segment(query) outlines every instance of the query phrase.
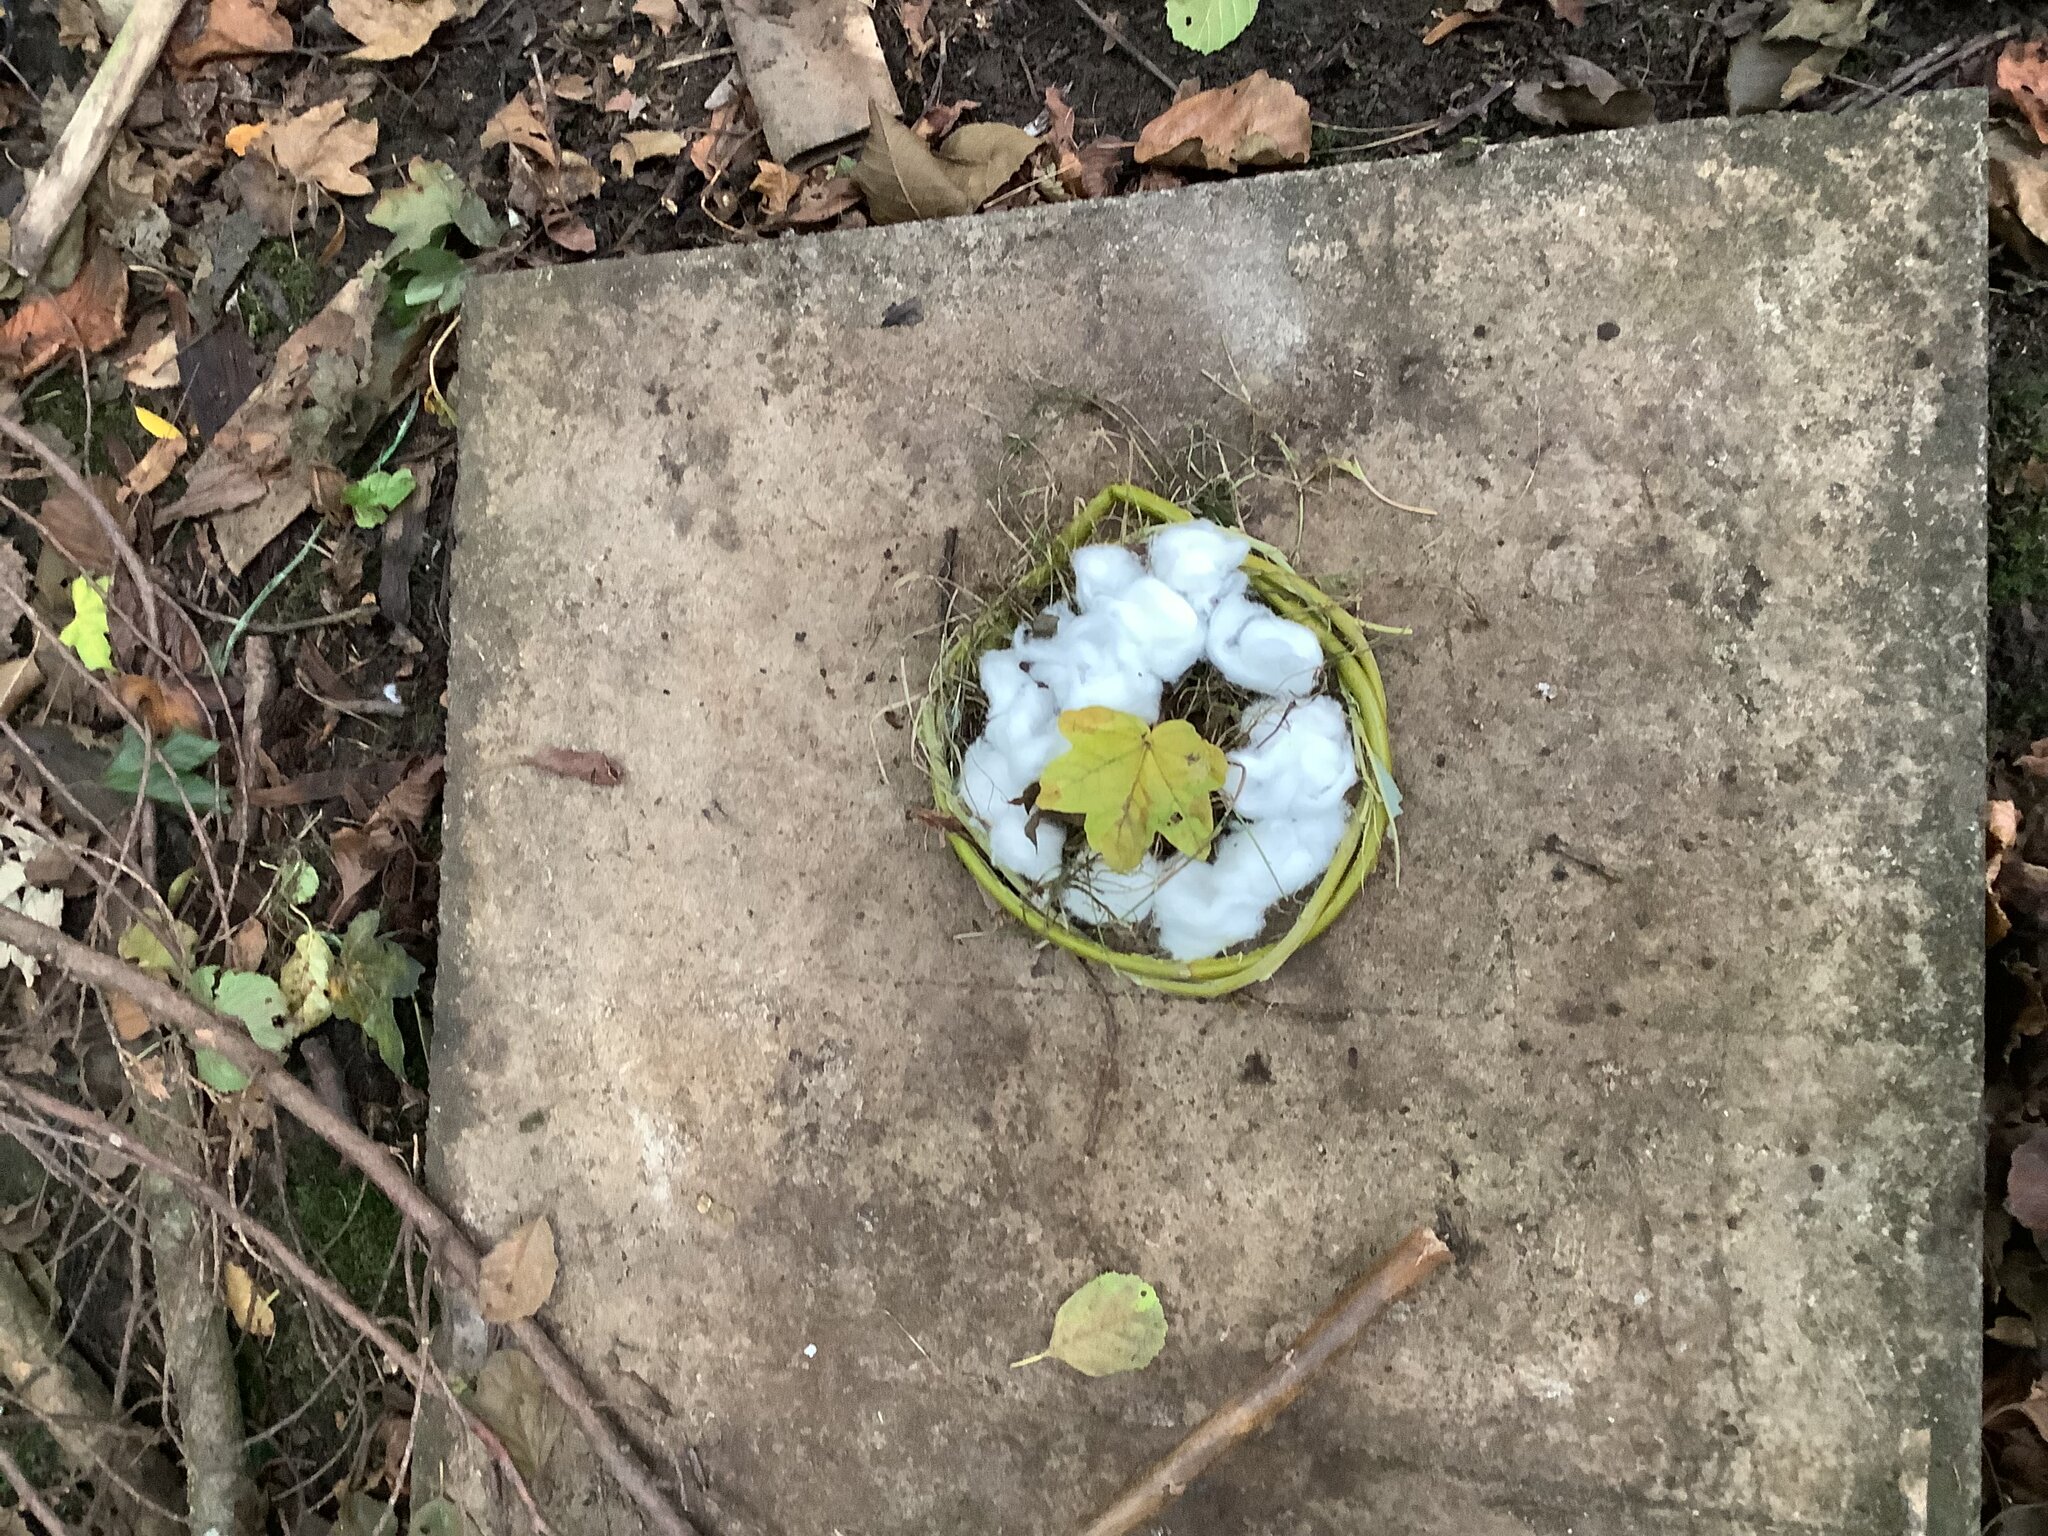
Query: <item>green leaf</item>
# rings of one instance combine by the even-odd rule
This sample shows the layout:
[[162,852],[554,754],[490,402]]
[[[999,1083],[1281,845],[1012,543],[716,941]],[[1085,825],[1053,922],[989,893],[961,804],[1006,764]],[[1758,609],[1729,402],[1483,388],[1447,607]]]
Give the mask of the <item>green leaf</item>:
[[416,477],[408,466],[395,471],[373,471],[345,487],[342,500],[354,510],[356,525],[366,529],[378,527],[386,521],[390,511],[399,506],[416,488]]
[[209,1087],[220,1093],[229,1094],[239,1092],[249,1086],[250,1078],[218,1052],[206,1047],[197,1047],[194,1054],[194,1066],[201,1080]]
[[319,876],[317,870],[301,856],[294,852],[280,867],[278,873],[278,889],[292,906],[303,906],[309,902],[319,890]]
[[[190,771],[208,762],[219,751],[219,743],[190,733],[175,732],[156,747],[160,761],[149,761],[146,793],[149,799],[180,809],[187,800],[197,812],[218,810],[226,801],[213,784]],[[103,773],[102,782],[109,788],[132,795],[142,783],[146,749],[143,737],[131,727],[125,730],[121,746]]]
[[1152,727],[1137,716],[1101,707],[1062,712],[1058,726],[1071,747],[1040,776],[1039,808],[1084,815],[1088,843],[1112,870],[1127,873],[1137,868],[1157,835],[1162,836],[1191,858],[1204,856],[1215,833],[1211,794],[1222,787],[1228,766],[1222,750],[1207,742],[1185,720],[1169,720]]
[[196,930],[180,921],[175,926],[179,950],[175,953],[152,928],[137,920],[124,932],[117,945],[118,954],[153,975],[178,977],[183,974],[196,938]]
[[461,257],[437,244],[404,257],[395,264],[395,273],[404,280],[397,291],[401,304],[413,309],[431,308],[441,313],[452,312],[459,304],[469,276],[469,267]]
[[381,915],[375,908],[357,915],[342,938],[338,964],[328,984],[335,1015],[359,1024],[393,1074],[403,1078],[403,1045],[393,1005],[396,999],[414,995],[422,968],[394,942],[377,934]]
[[436,1497],[414,1507],[408,1527],[408,1536],[462,1536],[464,1528],[461,1513],[453,1502],[444,1497]]
[[59,640],[72,649],[89,670],[108,673],[114,670],[110,641],[105,596],[111,584],[111,577],[96,578],[80,575],[70,583],[70,592],[74,613],[72,620],[60,631]]
[[287,1010],[293,1022],[292,1034],[304,1033],[325,1021],[333,1011],[329,988],[333,956],[325,935],[309,930],[297,939],[292,956],[281,969],[280,984]]
[[368,222],[393,234],[389,251],[393,256],[420,250],[435,242],[442,231],[452,227],[479,250],[495,245],[504,233],[482,199],[470,190],[447,164],[415,156],[408,168],[409,185],[383,194],[368,215]]
[[258,973],[231,970],[220,973],[215,982],[213,1004],[216,1009],[242,1021],[257,1044],[267,1050],[282,1054],[292,1037],[277,1026],[277,1020],[288,1011],[284,995],[275,981]]
[[1248,26],[1257,12],[1258,0],[1167,0],[1166,9],[1170,30],[1175,41],[1194,51],[1205,54],[1214,53],[1236,39]]
[[1067,1298],[1056,1315],[1050,1342],[1045,1351],[1013,1363],[1013,1369],[1053,1357],[1092,1378],[1143,1369],[1159,1355],[1167,1336],[1167,1325],[1155,1289],[1138,1275],[1110,1272],[1096,1276]]

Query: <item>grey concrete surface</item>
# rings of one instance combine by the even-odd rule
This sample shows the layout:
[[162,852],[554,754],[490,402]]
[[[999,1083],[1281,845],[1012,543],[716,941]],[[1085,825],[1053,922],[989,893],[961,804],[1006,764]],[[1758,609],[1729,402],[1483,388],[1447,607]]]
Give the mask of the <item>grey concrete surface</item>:
[[[563,1260],[552,1320],[644,1442],[768,1530],[795,1536],[1059,1532],[1251,1375],[1367,1260],[1418,1219],[1442,1221],[1463,1259],[1160,1523],[1161,1531],[1489,1536],[1953,1536],[1975,1527],[1984,385],[1981,100],[1955,94],[1853,116],[1699,123],[1073,206],[487,279],[465,326],[446,878],[430,1149],[437,1186],[484,1236],[549,1213]],[[900,704],[932,663],[943,551],[970,589],[1009,557],[990,491],[1051,473],[1061,507],[1125,467],[1096,421],[1047,403],[1061,389],[1111,398],[1171,456],[1192,427],[1358,458],[1383,490],[1441,509],[1434,521],[1389,510],[1353,484],[1248,486],[1250,525],[1407,637],[1381,646],[1406,805],[1402,865],[1264,991],[1215,1005],[1170,1002],[1089,973],[1004,925],[907,809],[923,802]],[[1014,1372],[1069,1289],[1104,1267],[1157,1283],[1173,1332],[1147,1372],[1092,1382],[1052,1365]],[[570,1437],[546,1472],[553,1518],[576,1536],[636,1528]],[[603,748],[630,774],[614,791],[548,778],[518,760],[547,745]],[[485,1511],[460,1454],[435,1476]],[[457,1318],[450,1347],[473,1365],[483,1331]]]

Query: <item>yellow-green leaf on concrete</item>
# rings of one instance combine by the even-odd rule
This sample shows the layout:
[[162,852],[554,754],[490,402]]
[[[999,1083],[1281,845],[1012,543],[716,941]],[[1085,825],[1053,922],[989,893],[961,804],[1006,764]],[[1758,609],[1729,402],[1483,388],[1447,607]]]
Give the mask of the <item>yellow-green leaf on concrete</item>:
[[1191,50],[1206,54],[1216,52],[1237,38],[1251,22],[1257,12],[1258,0],[1167,0],[1166,9],[1171,32],[1175,40]]
[[1048,1358],[1059,1359],[1085,1375],[1096,1377],[1143,1369],[1162,1351],[1168,1328],[1155,1289],[1139,1276],[1109,1271],[1094,1278],[1067,1298],[1057,1313],[1050,1341],[1045,1351],[1013,1363],[1013,1369]]
[[1140,717],[1100,706],[1063,712],[1058,724],[1071,749],[1048,765],[1040,779],[1039,808],[1083,815],[1087,841],[1111,869],[1125,874],[1137,868],[1156,837],[1163,835],[1176,848],[1195,858],[1205,854],[1215,831],[1211,795],[1223,786],[1227,766],[1223,751],[1202,739],[1187,721],[1172,720],[1150,727]]
[[111,583],[111,577],[96,578],[80,575],[71,582],[70,591],[74,612],[73,619],[60,631],[59,640],[74,650],[88,670],[107,672],[114,671],[109,635],[105,595]]

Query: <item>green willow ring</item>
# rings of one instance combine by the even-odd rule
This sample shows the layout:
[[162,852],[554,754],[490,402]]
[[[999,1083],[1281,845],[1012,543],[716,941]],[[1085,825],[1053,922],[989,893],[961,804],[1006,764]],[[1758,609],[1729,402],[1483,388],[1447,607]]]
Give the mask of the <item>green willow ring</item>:
[[[1140,543],[1152,526],[1192,521],[1193,513],[1133,484],[1115,484],[1100,492],[1059,536],[1048,554],[946,648],[917,721],[917,743],[928,769],[935,808],[966,830],[947,834],[952,849],[981,888],[1029,931],[1157,990],[1189,997],[1217,997],[1263,981],[1335,921],[1376,866],[1383,842],[1399,843],[1392,830],[1401,805],[1392,775],[1384,688],[1366,634],[1406,632],[1363,623],[1295,571],[1280,551],[1256,539],[1243,565],[1253,588],[1279,614],[1311,628],[1330,662],[1352,731],[1361,782],[1358,801],[1336,855],[1288,929],[1275,941],[1246,951],[1186,962],[1114,949],[1070,924],[1062,911],[1045,909],[993,864],[979,827],[959,796],[956,781],[962,750],[960,726],[981,654],[1006,643],[1014,624],[1030,614],[1069,571],[1074,550],[1092,542]],[[1121,532],[1101,541],[1093,537],[1112,511],[1123,515]]]

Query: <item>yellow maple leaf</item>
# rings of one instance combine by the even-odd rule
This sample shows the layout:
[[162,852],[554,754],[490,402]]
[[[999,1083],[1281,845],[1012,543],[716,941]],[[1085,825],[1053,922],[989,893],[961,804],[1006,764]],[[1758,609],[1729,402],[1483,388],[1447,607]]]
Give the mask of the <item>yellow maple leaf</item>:
[[1138,716],[1101,707],[1062,712],[1058,724],[1071,749],[1052,762],[1040,777],[1039,808],[1083,815],[1087,842],[1117,872],[1135,871],[1157,835],[1192,857],[1205,855],[1215,831],[1211,794],[1223,786],[1227,764],[1221,749],[1206,741],[1183,719],[1149,726]]

